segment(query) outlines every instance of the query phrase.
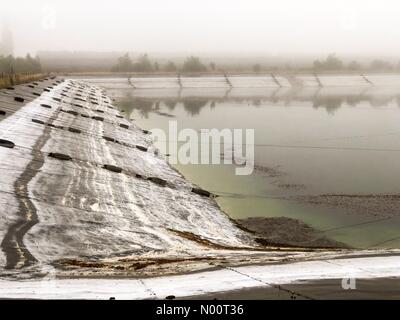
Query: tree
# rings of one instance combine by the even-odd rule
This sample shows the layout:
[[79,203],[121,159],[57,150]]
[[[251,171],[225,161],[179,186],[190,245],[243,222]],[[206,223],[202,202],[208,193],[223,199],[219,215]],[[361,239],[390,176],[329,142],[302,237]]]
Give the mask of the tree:
[[370,68],[375,71],[391,71],[393,68],[392,64],[386,61],[377,59],[371,62]]
[[176,67],[175,63],[174,63],[171,61],[169,61],[166,65],[164,70],[167,72],[173,72],[177,71],[177,67]]
[[147,54],[144,54],[138,58],[138,60],[134,65],[134,66],[133,70],[139,72],[149,72],[153,71],[153,66]]
[[253,71],[257,73],[261,71],[261,65],[259,64],[255,64],[253,67]]
[[124,54],[126,55],[121,56],[118,60],[117,64],[112,67],[112,72],[129,72],[133,70],[133,64],[131,59],[128,53]]
[[356,61],[351,61],[348,66],[348,69],[353,71],[357,70],[361,70],[362,68],[362,66]]
[[113,66],[111,70],[114,72],[149,72],[153,71],[153,65],[148,57],[147,53],[143,55],[138,58],[137,62],[133,63],[128,53],[126,53],[126,54],[119,58],[117,64]]
[[213,62],[212,61],[209,65],[210,70],[214,72],[216,69],[216,64]]
[[15,58],[10,55],[6,57],[0,56],[0,72],[3,73],[40,73],[42,69],[40,61],[38,57],[33,58],[29,53],[25,58],[19,57]]
[[314,61],[314,69],[317,70],[341,70],[343,67],[343,62],[339,59],[337,58],[335,54],[329,54],[325,61],[320,61],[318,60]]
[[194,56],[191,56],[186,59],[183,65],[182,70],[185,72],[203,72],[207,70],[206,66],[202,64],[199,58]]

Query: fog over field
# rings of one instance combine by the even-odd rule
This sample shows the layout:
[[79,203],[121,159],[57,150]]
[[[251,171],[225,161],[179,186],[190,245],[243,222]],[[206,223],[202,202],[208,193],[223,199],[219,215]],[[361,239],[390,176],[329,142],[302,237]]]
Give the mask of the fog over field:
[[12,30],[15,55],[24,55],[29,52],[34,54],[40,51],[131,51],[152,53],[213,54],[251,55],[268,54],[272,56],[287,55],[315,55],[322,56],[333,52],[339,55],[345,55],[393,57],[400,54],[400,32],[399,23],[400,5],[398,1],[358,0],[345,1],[291,0],[270,1],[260,0],[211,0],[195,1],[191,0],[103,1],[93,0],[81,1],[19,0],[9,1],[3,0],[1,4],[0,22],[2,28]]

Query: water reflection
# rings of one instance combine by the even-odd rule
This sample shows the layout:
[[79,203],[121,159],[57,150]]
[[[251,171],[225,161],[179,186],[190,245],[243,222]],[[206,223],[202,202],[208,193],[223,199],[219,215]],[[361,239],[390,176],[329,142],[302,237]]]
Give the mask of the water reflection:
[[[234,175],[233,168],[226,166],[177,165],[176,168],[192,181],[203,188],[222,195],[217,201],[231,217],[240,218],[251,216],[284,216],[302,220],[320,230],[331,230],[328,235],[334,239],[356,247],[366,248],[379,244],[383,247],[400,247],[400,239],[396,240],[400,223],[397,213],[400,198],[391,196],[400,193],[397,174],[400,170],[400,163],[398,119],[400,115],[400,92],[391,87],[365,87],[237,88],[227,90],[222,88],[184,89],[108,89],[109,93],[115,97],[117,105],[135,118],[137,125],[147,129],[158,128],[168,130],[169,118],[174,117],[182,128],[191,128],[198,130],[205,128],[254,128],[256,133],[255,158],[256,168],[251,176],[239,177]],[[377,219],[382,215],[389,216],[388,220]]]
[[[209,100],[200,98],[198,99],[192,98],[194,99],[183,99],[183,106],[185,110],[189,115],[194,116],[200,114],[201,109],[205,107],[208,104]],[[214,106],[215,108],[215,103]]]
[[181,103],[188,115],[193,117],[199,115],[202,109],[208,106],[212,109],[217,108],[219,103],[226,102],[245,104],[250,106],[259,107],[274,104],[281,104],[288,107],[294,107],[300,104],[308,103],[315,109],[325,109],[329,115],[334,115],[336,110],[345,105],[355,107],[361,104],[370,106],[375,108],[387,106],[393,102],[400,107],[400,93],[396,90],[392,88],[372,87],[367,88],[363,87],[332,87],[328,88],[280,88],[276,89],[266,88],[236,88],[227,90],[219,88],[203,89],[185,89],[181,90],[171,89],[156,89],[152,90],[142,89],[137,90],[127,89],[121,89],[111,90],[114,97],[117,98],[119,106],[123,108],[129,115],[136,109],[144,118],[148,118],[150,112],[172,118],[173,114],[165,113],[160,113],[160,103],[164,104],[168,110],[173,111],[176,109],[177,105]]

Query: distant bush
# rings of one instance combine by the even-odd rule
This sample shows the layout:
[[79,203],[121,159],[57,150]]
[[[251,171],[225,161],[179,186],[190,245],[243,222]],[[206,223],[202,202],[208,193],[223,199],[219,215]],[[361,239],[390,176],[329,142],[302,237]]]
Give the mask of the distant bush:
[[320,61],[318,60],[314,61],[314,69],[318,71],[323,70],[330,70],[335,71],[343,69],[343,62],[339,59],[333,54],[329,54],[325,61]]
[[177,71],[177,67],[176,67],[175,63],[174,63],[170,61],[165,65],[164,70],[167,72],[173,72]]
[[261,65],[260,64],[256,64],[254,65],[253,66],[253,71],[257,73],[261,71]]
[[126,54],[119,58],[118,59],[117,64],[114,65],[111,70],[113,72],[151,72],[154,70],[153,65],[149,59],[147,54],[145,54],[139,57],[136,63],[133,63],[128,53],[126,53]]
[[390,71],[394,69],[394,66],[390,63],[386,61],[377,59],[371,62],[370,69],[374,71]]
[[111,71],[114,72],[128,72],[133,71],[133,64],[131,59],[128,53],[124,54],[126,55],[121,56],[118,60],[117,64],[112,67]]
[[213,62],[212,61],[209,65],[209,67],[211,71],[215,71],[216,69],[216,64]]
[[0,55],[0,73],[8,73],[6,74],[15,73],[41,73],[42,69],[39,58],[32,58],[29,54],[24,58],[18,57],[16,58],[10,55],[6,57]]
[[356,61],[351,61],[348,66],[348,70],[353,71],[361,70],[362,68],[362,66]]
[[143,54],[145,55],[140,56],[138,60],[139,61],[135,63],[133,67],[133,71],[140,72],[149,72],[153,71],[153,66],[147,54]]
[[207,71],[207,70],[206,66],[202,64],[199,58],[200,57],[190,56],[192,57],[188,57],[185,61],[182,68],[182,71],[187,72],[203,72]]

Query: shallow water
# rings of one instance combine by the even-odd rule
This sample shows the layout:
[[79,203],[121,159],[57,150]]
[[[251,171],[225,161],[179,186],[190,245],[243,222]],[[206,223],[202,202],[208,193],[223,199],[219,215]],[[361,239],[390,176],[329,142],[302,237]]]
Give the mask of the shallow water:
[[[321,88],[311,87],[300,89],[267,87],[257,88],[219,88],[211,85],[207,88],[190,88],[181,90],[176,88],[136,89],[127,87],[125,79],[103,79],[97,84],[105,86],[120,108],[140,126],[150,130],[156,128],[167,130],[169,120],[177,120],[179,129],[192,128],[198,130],[206,128],[255,128],[255,163],[260,170],[255,170],[251,176],[235,176],[233,165],[175,165],[177,169],[193,182],[219,195],[218,204],[233,218],[260,216],[266,217],[285,216],[302,220],[334,239],[359,248],[381,247],[390,248],[400,248],[400,217],[382,217],[378,210],[364,214],[347,209],[300,203],[287,197],[299,195],[340,194],[356,195],[383,194],[400,194],[399,174],[400,170],[400,93],[394,87],[333,87]],[[146,79],[146,86],[151,87],[151,79]]]

